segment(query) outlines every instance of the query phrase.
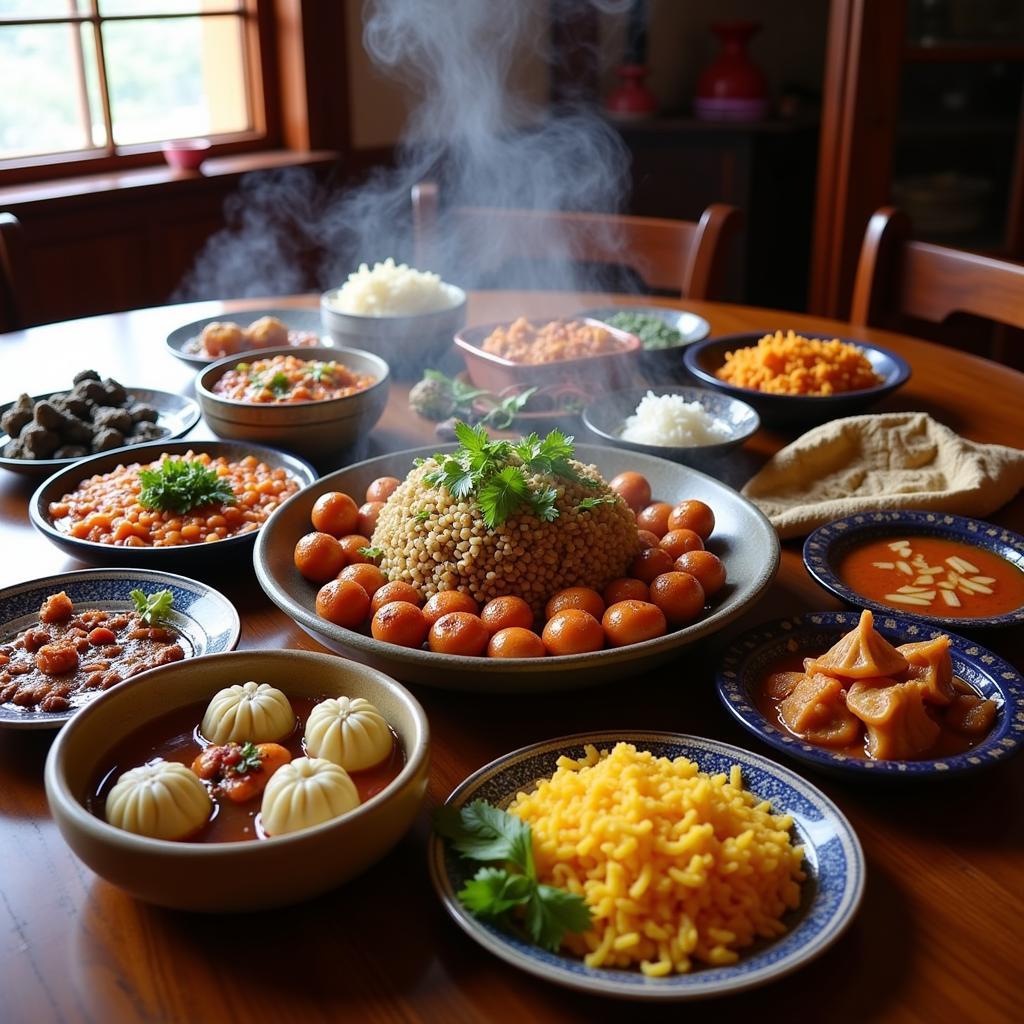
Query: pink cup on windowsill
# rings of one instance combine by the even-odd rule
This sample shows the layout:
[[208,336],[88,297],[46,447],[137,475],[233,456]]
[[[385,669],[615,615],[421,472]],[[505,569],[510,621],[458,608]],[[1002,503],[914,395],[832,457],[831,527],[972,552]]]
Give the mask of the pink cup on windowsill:
[[211,144],[209,140],[200,138],[193,139],[172,140],[162,143],[162,150],[167,164],[173,168],[180,170],[197,171],[205,159]]

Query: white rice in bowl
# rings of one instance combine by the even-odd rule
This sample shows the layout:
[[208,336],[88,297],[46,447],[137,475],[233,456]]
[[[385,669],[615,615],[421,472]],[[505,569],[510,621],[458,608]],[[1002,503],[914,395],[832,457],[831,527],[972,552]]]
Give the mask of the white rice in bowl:
[[710,414],[698,401],[686,402],[682,396],[676,394],[656,395],[649,390],[638,405],[635,413],[627,418],[621,434],[623,439],[634,443],[672,447],[689,447],[717,444],[729,439],[729,425]]
[[365,262],[348,277],[347,281],[327,299],[331,307],[342,313],[361,316],[380,317],[413,316],[436,312],[451,308],[459,303],[461,296],[458,290],[447,284],[435,273],[419,271],[404,264],[397,264],[391,257],[370,267]]

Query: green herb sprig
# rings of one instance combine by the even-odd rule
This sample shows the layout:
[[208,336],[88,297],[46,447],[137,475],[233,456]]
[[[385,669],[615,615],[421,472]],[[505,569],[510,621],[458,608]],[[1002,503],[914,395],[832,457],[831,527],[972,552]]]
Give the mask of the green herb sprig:
[[508,915],[516,908],[523,908],[523,922],[530,939],[550,951],[557,951],[566,932],[584,932],[592,926],[591,912],[582,898],[563,889],[539,883],[534,862],[531,827],[519,818],[478,799],[462,808],[442,807],[434,815],[435,831],[450,842],[454,850],[467,859],[500,866],[482,866],[458,893],[459,900],[474,915],[508,925]]
[[246,741],[239,750],[240,759],[232,765],[228,766],[228,770],[237,775],[242,775],[261,769],[263,757],[257,746],[250,741]]
[[365,546],[357,549],[357,552],[364,557],[374,560],[381,558],[384,554],[384,549],[378,546]]
[[166,589],[154,592],[148,595],[140,589],[134,589],[130,593],[135,609],[141,620],[151,627],[160,622],[166,620],[173,605],[173,597],[172,592]]
[[433,380],[445,388],[450,396],[451,413],[463,419],[477,419],[479,405],[486,409],[478,419],[479,425],[502,429],[508,429],[537,391],[538,387],[529,387],[515,394],[502,398],[485,389],[473,387],[457,377],[451,378],[437,370],[427,369],[424,373],[424,379]]
[[590,510],[602,505],[615,504],[617,500],[616,496],[607,495],[606,496],[585,498],[578,503],[576,508],[581,511]]
[[217,502],[224,504],[235,504],[236,497],[229,483],[201,462],[178,459],[165,459],[157,470],[144,469],[139,471],[139,478],[142,485],[138,500],[145,509],[184,513],[194,508]]

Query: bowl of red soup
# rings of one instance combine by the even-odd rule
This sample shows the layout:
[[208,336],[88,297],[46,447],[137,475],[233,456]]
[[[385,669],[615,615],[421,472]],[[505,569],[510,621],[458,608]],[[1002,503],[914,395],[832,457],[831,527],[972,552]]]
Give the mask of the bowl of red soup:
[[966,774],[991,766],[1017,753],[1024,742],[1024,680],[1007,662],[957,634],[909,619],[863,611],[811,613],[762,625],[739,636],[725,655],[717,675],[717,692],[726,709],[759,740],[794,758],[828,772],[861,779],[871,777],[924,779]]
[[418,701],[396,681],[375,669],[319,652],[260,651],[213,655],[162,667],[126,681],[89,705],[61,732],[48,755],[45,778],[49,804],[64,840],[94,872],[144,901],[181,909],[212,912],[253,910],[290,904],[318,895],[354,877],[383,857],[413,823],[425,793],[429,763],[428,724]]
[[813,532],[804,543],[803,558],[808,571],[824,587],[848,603],[878,611],[902,614],[961,629],[1007,626],[1024,622],[1024,537],[982,520],[928,511],[896,510],[861,513],[831,522]]

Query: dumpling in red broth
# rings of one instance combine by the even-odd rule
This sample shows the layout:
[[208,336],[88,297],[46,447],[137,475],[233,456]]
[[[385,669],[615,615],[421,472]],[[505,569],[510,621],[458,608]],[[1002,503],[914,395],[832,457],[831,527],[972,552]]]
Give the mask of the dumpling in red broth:
[[803,677],[779,705],[780,717],[790,730],[815,744],[835,748],[844,748],[856,742],[861,734],[861,722],[846,708],[846,697],[842,683],[839,679],[819,673],[812,676]]
[[847,691],[847,708],[867,726],[866,752],[873,758],[885,760],[901,760],[919,758],[934,745],[940,734],[940,725],[930,714],[924,702],[927,684],[915,679],[900,684],[884,677],[856,681]]
[[804,662],[807,675],[821,673],[843,679],[851,680],[898,675],[907,670],[907,662],[903,655],[874,629],[872,612],[864,610],[857,626],[845,635],[822,656]]
[[951,702],[956,692],[953,683],[952,663],[949,652],[950,642],[948,635],[940,635],[930,640],[901,645],[897,650],[904,656],[909,665],[908,678],[919,680],[924,684],[923,697],[925,701],[936,705],[945,706]]

